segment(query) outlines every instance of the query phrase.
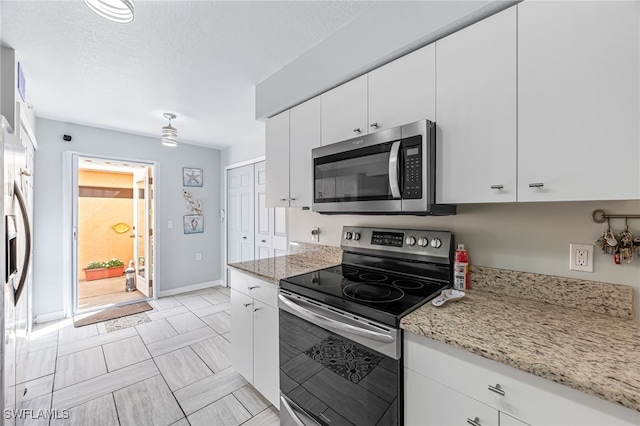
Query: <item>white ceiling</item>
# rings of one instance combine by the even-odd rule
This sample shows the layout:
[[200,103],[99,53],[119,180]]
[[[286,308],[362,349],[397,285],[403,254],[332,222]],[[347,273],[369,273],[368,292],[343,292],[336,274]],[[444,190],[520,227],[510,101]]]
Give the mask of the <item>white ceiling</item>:
[[1,3],[2,44],[14,48],[23,67],[27,81],[27,101],[34,107],[35,116],[157,137],[166,121],[161,114],[171,111],[179,117],[171,123],[178,129],[179,141],[210,147],[221,148],[263,138],[264,124],[255,120],[254,86],[373,6],[370,1],[155,1],[135,1],[135,20],[130,24],[111,23],[93,13],[81,0],[65,1],[5,1]]

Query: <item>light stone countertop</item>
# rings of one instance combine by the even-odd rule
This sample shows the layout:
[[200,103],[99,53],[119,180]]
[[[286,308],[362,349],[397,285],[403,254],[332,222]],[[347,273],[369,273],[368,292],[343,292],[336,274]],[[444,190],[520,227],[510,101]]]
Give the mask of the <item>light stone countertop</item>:
[[402,319],[401,328],[466,350],[473,353],[635,410],[640,411],[640,325],[631,319],[624,319],[609,315],[581,310],[479,290],[469,290],[464,298],[456,302],[449,302],[438,309],[429,302]]
[[296,243],[296,248],[300,252],[284,256],[249,261],[230,264],[228,266],[240,271],[247,273],[259,279],[278,285],[280,279],[341,264],[341,256],[342,252],[339,247],[334,247]]

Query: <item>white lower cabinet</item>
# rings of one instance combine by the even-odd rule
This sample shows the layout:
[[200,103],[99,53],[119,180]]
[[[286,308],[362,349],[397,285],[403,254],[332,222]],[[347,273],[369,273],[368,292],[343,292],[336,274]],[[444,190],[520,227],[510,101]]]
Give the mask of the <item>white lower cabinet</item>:
[[477,424],[523,425],[636,425],[640,424],[640,414],[636,411],[616,404],[485,358],[455,347],[409,332],[404,332],[405,416],[408,424],[436,425],[445,424],[466,424],[478,417]]
[[279,363],[278,329],[279,325],[277,303],[277,286],[250,276],[236,270],[230,270],[229,278],[231,289],[231,332],[232,364],[234,368],[277,408],[279,408]]
[[499,424],[497,410],[447,387],[405,367],[404,371],[405,383],[405,426],[424,426],[429,425],[450,426],[459,426],[468,423],[474,426],[495,426]]

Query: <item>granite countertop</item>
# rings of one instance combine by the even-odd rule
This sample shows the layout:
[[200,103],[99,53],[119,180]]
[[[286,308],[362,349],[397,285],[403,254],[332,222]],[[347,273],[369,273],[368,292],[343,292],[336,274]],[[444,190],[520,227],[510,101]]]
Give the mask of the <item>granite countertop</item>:
[[340,248],[307,244],[296,243],[295,247],[300,252],[284,256],[229,264],[228,266],[251,275],[262,280],[278,285],[280,279],[337,265],[341,263],[341,256],[342,252]]
[[640,325],[632,319],[603,314],[480,290],[468,290],[466,297],[456,302],[449,302],[437,309],[430,302],[402,319],[401,328],[466,350],[476,354],[635,410],[640,411]]

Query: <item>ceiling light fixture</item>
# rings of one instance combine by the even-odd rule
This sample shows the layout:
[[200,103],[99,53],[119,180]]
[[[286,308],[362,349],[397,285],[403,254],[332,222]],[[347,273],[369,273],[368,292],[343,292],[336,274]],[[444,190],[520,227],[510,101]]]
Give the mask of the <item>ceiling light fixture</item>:
[[164,113],[163,116],[169,120],[169,124],[162,127],[162,144],[169,147],[177,147],[177,129],[171,126],[171,120],[176,118],[176,115],[171,113]]
[[85,4],[94,12],[104,18],[117,23],[129,23],[133,21],[134,17],[134,9],[133,0],[84,0]]

